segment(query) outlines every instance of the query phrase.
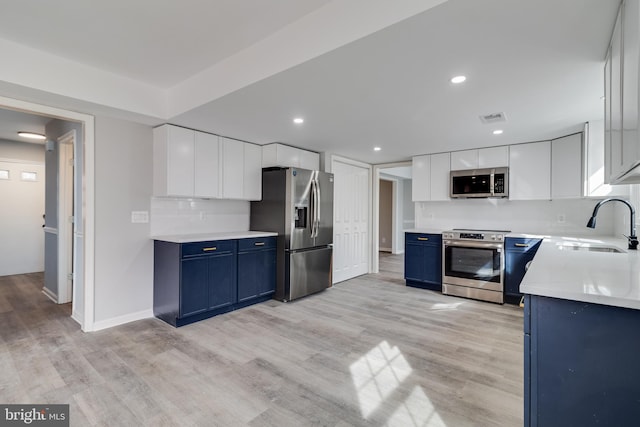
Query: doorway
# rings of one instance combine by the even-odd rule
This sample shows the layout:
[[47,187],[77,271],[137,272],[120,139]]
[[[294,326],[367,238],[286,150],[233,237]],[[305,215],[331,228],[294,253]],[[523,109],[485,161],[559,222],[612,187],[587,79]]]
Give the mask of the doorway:
[[412,186],[411,173],[411,162],[401,162],[374,166],[374,199],[373,206],[375,235],[373,240],[372,257],[374,264],[373,272],[384,274],[392,281],[403,281],[404,273],[404,232],[415,227],[415,209],[411,198]]
[[[8,98],[0,97],[0,120],[4,112],[19,112],[34,116],[47,117],[50,121],[70,125],[78,131],[74,134],[66,136],[66,140],[62,141],[71,129],[67,129],[57,134],[54,140],[47,143],[47,151],[44,156],[47,164],[47,155],[52,155],[56,143],[70,144],[72,155],[75,160],[74,166],[82,165],[84,169],[73,167],[71,172],[72,190],[72,210],[75,210],[71,230],[75,225],[77,232],[65,232],[67,236],[72,236],[71,240],[65,248],[65,253],[72,255],[64,257],[66,264],[74,263],[76,272],[71,276],[66,276],[62,284],[60,294],[56,288],[55,296],[58,303],[58,296],[65,294],[65,298],[72,300],[72,310],[71,317],[79,323],[83,331],[92,331],[94,324],[94,256],[94,136],[94,117],[88,115]],[[52,240],[50,236],[56,233],[45,233],[45,253],[58,253],[58,244],[57,239]],[[57,209],[47,210],[45,201],[45,212],[56,212],[45,217],[45,231],[52,229],[52,221],[58,217]],[[56,268],[56,283],[58,282],[57,257],[53,264]],[[45,277],[50,268],[45,258]],[[57,197],[53,201],[49,200],[57,207]],[[50,172],[45,167],[45,176]],[[49,297],[53,296],[43,290]],[[74,248],[71,253],[68,248]],[[73,279],[73,285],[68,281]],[[48,129],[45,133],[49,136]],[[53,180],[57,180],[56,174]]]

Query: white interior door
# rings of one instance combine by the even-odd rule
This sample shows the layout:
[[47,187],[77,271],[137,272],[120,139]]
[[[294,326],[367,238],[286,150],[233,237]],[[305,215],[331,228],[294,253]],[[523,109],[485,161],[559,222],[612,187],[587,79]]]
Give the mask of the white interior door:
[[369,231],[370,224],[369,213],[369,192],[370,168],[344,162],[334,159],[332,163],[332,171],[334,175],[334,245],[333,268],[333,282],[337,283],[369,272],[369,256],[370,252]]
[[0,276],[44,271],[44,237],[42,232],[44,208],[44,165],[40,164],[4,161],[0,163],[0,198],[2,205],[0,214]]

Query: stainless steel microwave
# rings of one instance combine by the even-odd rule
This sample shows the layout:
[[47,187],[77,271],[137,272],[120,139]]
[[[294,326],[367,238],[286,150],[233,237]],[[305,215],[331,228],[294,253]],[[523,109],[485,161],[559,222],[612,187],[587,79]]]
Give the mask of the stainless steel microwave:
[[490,197],[505,198],[509,196],[508,187],[508,167],[495,168],[468,170],[459,170],[450,172],[450,198],[486,198]]

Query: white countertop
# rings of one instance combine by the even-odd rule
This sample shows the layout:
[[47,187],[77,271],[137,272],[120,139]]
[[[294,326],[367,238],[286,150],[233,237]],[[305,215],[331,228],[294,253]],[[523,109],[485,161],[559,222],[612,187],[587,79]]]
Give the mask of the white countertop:
[[[594,237],[571,237],[545,236],[519,288],[522,293],[636,309],[640,309],[640,254],[638,250],[627,250],[627,239],[600,236]],[[582,250],[575,250],[563,248],[568,245],[603,247],[615,247],[625,252],[622,253],[594,252]],[[523,234],[522,237],[543,237]]]
[[441,233],[445,230],[442,229],[430,228],[416,228],[412,229],[402,230],[406,233],[412,233],[431,234],[443,234]]
[[272,232],[250,231],[237,231],[235,232],[201,233],[195,234],[168,235],[151,237],[151,239],[175,243],[186,243],[204,241],[223,240],[227,240],[249,238],[253,238],[277,236],[277,233]]

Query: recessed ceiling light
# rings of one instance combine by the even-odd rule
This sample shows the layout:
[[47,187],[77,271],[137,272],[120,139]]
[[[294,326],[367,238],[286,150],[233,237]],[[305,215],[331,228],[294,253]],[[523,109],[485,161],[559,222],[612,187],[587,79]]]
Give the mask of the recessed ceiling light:
[[18,134],[20,137],[39,140],[44,140],[46,139],[45,135],[29,132],[20,131]]
[[466,80],[466,76],[462,75],[458,75],[460,76],[456,76],[450,79],[451,83],[458,84],[463,82]]
[[381,151],[381,147],[374,147],[373,150],[376,151]]
[[294,118],[293,121],[296,124],[300,124],[304,123],[304,119],[303,118],[297,117],[298,118]]
[[503,130],[494,130],[493,133],[495,135],[499,135],[503,133]]

